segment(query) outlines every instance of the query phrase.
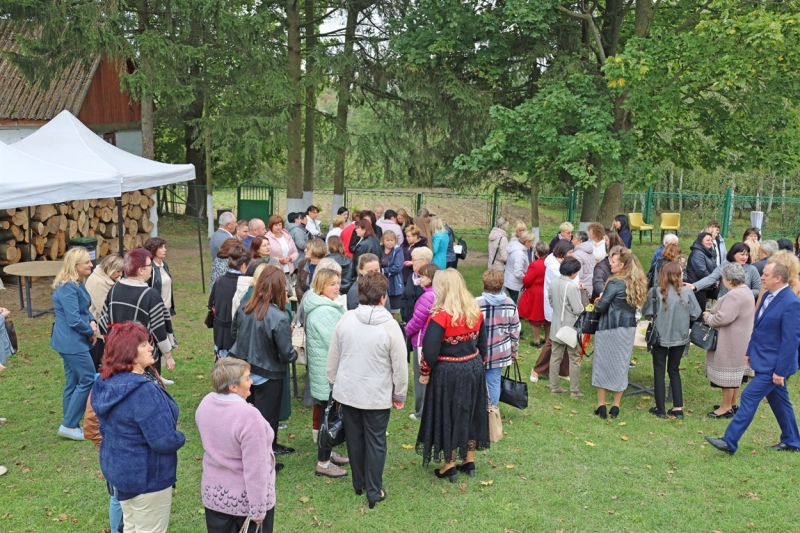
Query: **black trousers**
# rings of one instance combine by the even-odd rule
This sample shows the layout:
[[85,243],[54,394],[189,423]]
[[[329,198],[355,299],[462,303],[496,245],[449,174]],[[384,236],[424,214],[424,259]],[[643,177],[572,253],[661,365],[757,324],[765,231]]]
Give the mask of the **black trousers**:
[[655,346],[652,349],[652,354],[654,374],[654,391],[656,406],[657,410],[662,413],[666,413],[665,406],[665,396],[666,392],[665,381],[665,369],[669,376],[674,407],[683,407],[681,378],[679,369],[682,356],[685,349],[685,345],[669,347]]
[[257,408],[264,418],[270,425],[274,433],[273,448],[277,445],[278,439],[278,429],[282,398],[283,386],[284,379],[270,379],[266,382],[260,385],[252,385],[250,396],[246,400]]
[[342,404],[347,448],[349,458],[354,490],[360,490],[366,488],[368,501],[376,501],[380,499],[382,487],[382,476],[385,464],[387,448],[386,441],[386,433],[390,416],[390,409],[378,410],[364,410]]
[[[246,517],[235,516],[222,513],[205,508],[205,515],[208,533],[239,533],[244,524]],[[274,526],[274,508],[267,511],[263,524],[263,529],[264,533],[272,533]],[[256,531],[257,524],[251,520],[247,533],[252,533]]]
[[700,291],[695,291],[695,296],[698,303],[702,312],[706,311],[706,304],[708,300],[710,295],[709,296],[710,290],[702,290]]

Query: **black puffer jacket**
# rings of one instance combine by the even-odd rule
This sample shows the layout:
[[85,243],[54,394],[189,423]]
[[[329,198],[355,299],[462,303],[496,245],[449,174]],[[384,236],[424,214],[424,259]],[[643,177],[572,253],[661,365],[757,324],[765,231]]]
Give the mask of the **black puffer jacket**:
[[690,253],[686,268],[686,279],[688,283],[693,283],[711,274],[717,267],[712,249],[707,249],[699,242],[695,241],[690,248]]
[[340,294],[347,294],[353,284],[353,267],[352,262],[349,258],[338,253],[332,253],[325,256],[326,258],[330,258],[340,265],[342,269],[340,284]]
[[595,264],[593,273],[592,292],[593,298],[597,299],[601,293],[605,290],[605,282],[611,275],[610,264],[607,257]]
[[297,359],[297,353],[292,345],[292,332],[287,314],[279,309],[275,304],[270,304],[268,311],[262,320],[256,320],[256,312],[247,315],[241,305],[237,310],[232,324],[231,333],[235,343],[229,355],[245,360],[251,365],[253,374],[269,379],[283,379],[286,374],[286,365]]
[[636,327],[637,323],[636,316],[636,309],[627,302],[626,295],[626,287],[624,281],[617,279],[612,279],[606,285],[600,300],[596,302],[595,307],[596,312],[600,313],[598,325],[598,330],[607,330],[619,328]]

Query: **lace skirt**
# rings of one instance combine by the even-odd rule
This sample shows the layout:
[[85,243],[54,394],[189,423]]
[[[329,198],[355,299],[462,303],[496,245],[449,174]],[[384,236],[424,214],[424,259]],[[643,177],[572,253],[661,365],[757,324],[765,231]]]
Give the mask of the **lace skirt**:
[[482,360],[479,356],[465,362],[438,362],[430,375],[430,381],[426,388],[422,419],[417,439],[416,450],[423,458],[423,466],[427,466],[431,460],[435,462],[443,462],[455,461],[457,457],[464,460],[468,451],[489,449],[489,437],[487,403],[487,390]]

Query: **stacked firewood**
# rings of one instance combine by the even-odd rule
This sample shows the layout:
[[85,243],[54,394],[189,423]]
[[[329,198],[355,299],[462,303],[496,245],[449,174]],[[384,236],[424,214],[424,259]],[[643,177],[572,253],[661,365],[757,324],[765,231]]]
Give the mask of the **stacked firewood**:
[[[70,240],[83,237],[97,238],[97,257],[101,258],[110,253],[119,253],[119,213],[115,198],[80,200],[58,204],[44,204],[30,208],[30,220],[27,208],[0,210],[0,265],[10,265],[21,261],[44,260],[56,260],[63,256]],[[154,225],[150,220],[150,210],[154,208],[154,189],[143,189],[122,194],[123,240],[125,251],[139,247],[146,241]]]

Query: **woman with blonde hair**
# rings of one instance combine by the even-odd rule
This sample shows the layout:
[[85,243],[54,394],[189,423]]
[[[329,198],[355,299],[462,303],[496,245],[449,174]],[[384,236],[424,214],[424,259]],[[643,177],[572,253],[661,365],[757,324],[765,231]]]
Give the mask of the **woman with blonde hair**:
[[397,217],[396,219],[398,224],[401,228],[404,233],[407,227],[412,224],[411,219],[406,210],[402,208],[396,209]]
[[[316,444],[323,413],[329,398],[331,390],[326,377],[328,352],[335,326],[346,311],[336,300],[339,294],[340,275],[333,269],[318,269],[314,276],[310,289],[302,300],[300,313],[303,317],[306,335],[306,348],[308,360],[307,369],[310,393],[314,401],[312,423],[312,434]],[[339,467],[349,462],[347,458],[318,447],[315,475],[336,478],[346,476],[347,471]]]
[[329,239],[334,236],[339,237],[341,234],[346,224],[346,219],[344,216],[337,214],[332,219],[332,226],[325,237],[327,245]]
[[[592,375],[592,384],[597,388],[598,406],[594,413],[604,419],[610,416],[615,419],[619,413],[619,404],[624,391],[628,385],[628,375],[632,354],[637,321],[636,311],[644,302],[647,291],[647,280],[639,261],[627,247],[614,247],[609,252],[609,262],[612,274],[594,308],[600,315],[597,331],[595,337],[595,351]],[[606,407],[606,392],[609,390],[613,392],[613,403],[609,412]]]
[[[427,466],[432,459],[437,462],[444,461],[444,465],[433,473],[439,478],[446,478],[455,483],[458,470],[475,476],[474,451],[489,448],[487,404],[487,391],[483,362],[487,355],[487,334],[482,313],[477,301],[469,292],[461,275],[456,269],[446,269],[437,273],[433,281],[434,301],[423,341],[423,359],[420,364],[420,382],[427,385],[423,410],[424,414],[417,438],[416,451],[423,456],[423,466]],[[462,463],[456,468],[455,461],[458,456]]]
[[[90,276],[86,280],[85,287],[91,298],[90,313],[95,317],[99,317],[102,311],[105,300],[111,288],[122,275],[124,267],[124,259],[118,254],[109,254],[99,263]],[[97,340],[90,350],[95,369],[99,369],[100,361],[102,357],[104,349],[104,341],[102,337],[98,336]]]
[[441,219],[438,217],[432,217],[430,224],[432,237],[431,238],[432,242],[433,258],[432,263],[437,265],[442,270],[446,269],[447,263],[446,256],[449,239],[445,226]]
[[93,267],[88,251],[82,247],[74,247],[64,255],[62,269],[57,275],[53,284],[54,292],[52,298],[55,317],[51,338],[50,347],[62,356],[66,381],[63,396],[63,418],[57,435],[74,440],[84,440],[83,431],[79,424],[85,410],[86,402],[94,381],[95,367],[89,351],[97,340],[97,323],[95,318],[90,312],[91,298],[84,284],[91,273]]

